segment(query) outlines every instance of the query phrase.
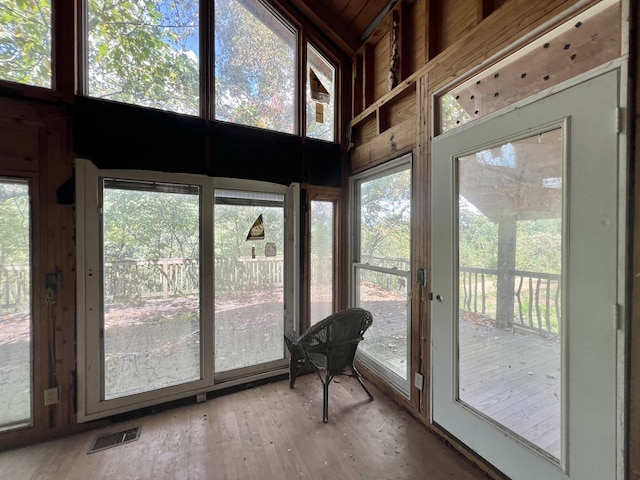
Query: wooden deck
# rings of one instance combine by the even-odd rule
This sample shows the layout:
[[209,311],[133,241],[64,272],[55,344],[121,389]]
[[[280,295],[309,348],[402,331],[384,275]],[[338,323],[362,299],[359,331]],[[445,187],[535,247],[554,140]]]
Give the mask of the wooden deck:
[[554,337],[544,337],[534,332],[495,327],[487,318],[463,313],[460,323],[459,390],[461,400],[488,417],[558,458],[560,454],[561,441],[560,434],[561,418],[561,386],[560,341]]
[[[493,320],[479,315],[463,312],[460,323],[459,389],[461,401],[552,455],[559,458],[561,445],[560,434],[560,344],[557,338],[541,336],[535,332],[512,329],[496,328]],[[405,302],[378,300],[364,305],[374,313],[374,323],[361,344],[361,349],[400,375],[405,372],[407,355]]]

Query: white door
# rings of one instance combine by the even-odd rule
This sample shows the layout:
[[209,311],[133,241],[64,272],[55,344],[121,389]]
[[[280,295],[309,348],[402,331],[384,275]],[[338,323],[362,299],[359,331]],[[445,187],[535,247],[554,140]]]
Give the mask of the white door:
[[513,479],[612,479],[616,477],[617,336],[618,284],[618,148],[617,127],[618,71],[613,71],[504,114],[436,138],[433,143],[432,419]]

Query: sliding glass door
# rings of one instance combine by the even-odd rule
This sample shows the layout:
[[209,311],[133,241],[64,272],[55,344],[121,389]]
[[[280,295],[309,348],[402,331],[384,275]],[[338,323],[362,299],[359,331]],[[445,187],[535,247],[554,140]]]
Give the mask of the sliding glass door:
[[101,171],[88,161],[78,161],[78,306],[79,420],[85,421],[206,391],[230,381],[240,382],[255,377],[285,373],[287,365],[283,336],[297,310],[295,250],[296,214],[293,188],[263,183],[151,172]]
[[284,322],[285,304],[284,300],[285,228],[284,220],[285,200],[284,193],[215,189],[215,276],[215,372],[220,373],[260,365],[265,367],[271,363],[284,360]]

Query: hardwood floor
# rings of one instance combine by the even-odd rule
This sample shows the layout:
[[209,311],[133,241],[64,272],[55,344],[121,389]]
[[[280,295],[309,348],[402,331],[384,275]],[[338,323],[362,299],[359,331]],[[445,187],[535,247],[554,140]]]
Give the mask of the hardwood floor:
[[[322,424],[322,390],[320,382],[314,374],[298,378],[294,391],[288,388],[288,381],[284,380],[211,399],[203,403],[182,406],[112,424],[106,427],[40,444],[0,453],[0,478],[27,480],[116,479],[318,479],[445,479],[470,480],[487,478],[482,472],[446,446],[422,425],[373,386],[368,384],[375,398],[372,403],[354,379],[340,378],[330,386],[329,424]],[[126,429],[141,426],[140,438],[136,441],[91,454],[86,454],[97,435]]]

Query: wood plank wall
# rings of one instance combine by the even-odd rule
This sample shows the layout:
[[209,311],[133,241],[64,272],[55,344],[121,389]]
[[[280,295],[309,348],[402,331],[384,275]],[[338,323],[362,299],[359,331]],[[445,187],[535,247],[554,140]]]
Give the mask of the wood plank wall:
[[[526,0],[488,0],[473,2],[462,0],[419,0],[404,2],[405,17],[411,19],[401,27],[413,48],[403,48],[403,54],[408,55],[411,68],[392,93],[379,88],[381,77],[355,87],[364,99],[368,88],[376,92],[361,109],[352,111],[352,127],[355,140],[350,152],[351,173],[358,173],[397,157],[408,151],[413,151],[413,257],[412,269],[429,268],[430,202],[429,190],[432,94],[500,52],[508,51],[516,40],[530,36],[535,29],[567,14],[587,8],[598,1],[554,0],[543,2],[530,2]],[[429,426],[430,321],[428,303],[423,302],[420,295],[412,295],[412,336],[413,368],[409,378],[418,370],[426,376],[426,386],[423,393],[412,388],[411,400],[396,399]],[[632,309],[631,368],[629,434],[629,479],[640,480],[640,308],[634,304]],[[634,280],[640,270],[640,213],[640,204],[636,201],[634,248]],[[454,445],[467,457],[474,460],[474,456],[461,445],[434,426],[430,426]],[[388,31],[376,31],[369,41],[374,43],[386,35]],[[475,459],[492,477],[500,477],[491,467]],[[388,73],[377,64],[370,68],[382,77]],[[640,298],[640,288],[635,282],[632,299]],[[631,84],[640,84],[640,75],[636,72]],[[397,140],[401,125],[405,136],[399,144]],[[618,38],[618,27],[611,29],[613,40]],[[636,121],[640,127],[640,107],[636,107]],[[388,20],[380,25],[381,30],[390,28]],[[412,290],[417,293],[420,287],[414,283]],[[637,28],[631,37],[637,42]],[[636,160],[640,162],[640,153],[634,152]],[[386,59],[377,57],[375,61],[384,63]],[[638,22],[639,13],[635,12],[635,26]],[[636,106],[640,104],[640,96],[637,92]],[[406,120],[409,116],[414,117],[410,125]]]

